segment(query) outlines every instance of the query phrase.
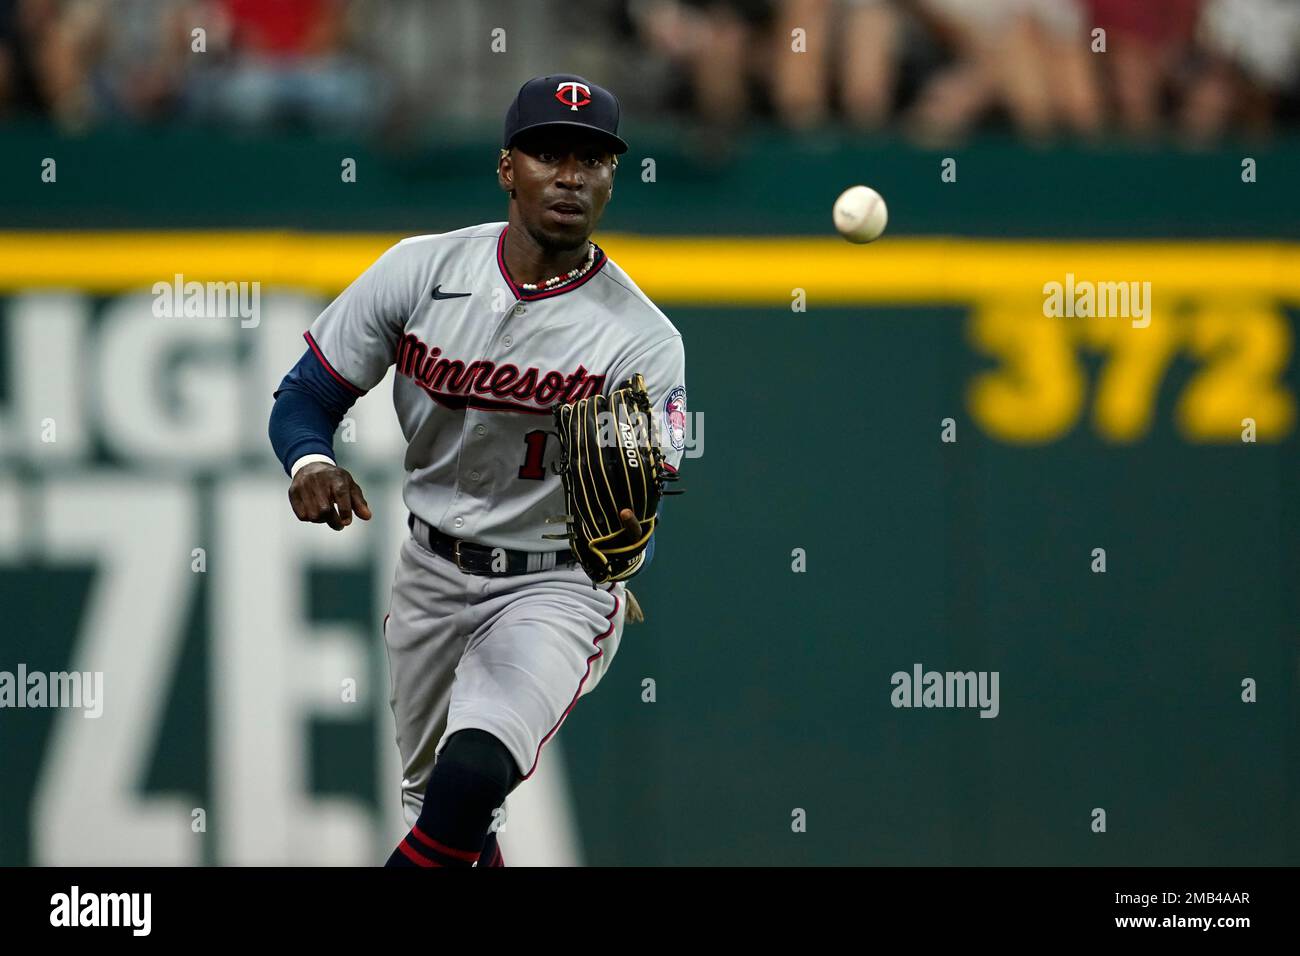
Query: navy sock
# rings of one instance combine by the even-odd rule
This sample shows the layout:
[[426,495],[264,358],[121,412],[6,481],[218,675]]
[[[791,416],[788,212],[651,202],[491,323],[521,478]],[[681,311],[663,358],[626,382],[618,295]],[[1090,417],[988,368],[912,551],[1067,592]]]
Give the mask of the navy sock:
[[[503,804],[506,796],[520,780],[517,765],[507,749],[497,738],[482,730],[470,729],[453,734],[438,757],[431,773],[421,813],[415,825],[390,856],[387,866],[450,867],[469,867],[478,862],[485,849],[497,856],[494,838],[487,846],[494,810]],[[492,865],[492,857],[485,857],[482,866]]]

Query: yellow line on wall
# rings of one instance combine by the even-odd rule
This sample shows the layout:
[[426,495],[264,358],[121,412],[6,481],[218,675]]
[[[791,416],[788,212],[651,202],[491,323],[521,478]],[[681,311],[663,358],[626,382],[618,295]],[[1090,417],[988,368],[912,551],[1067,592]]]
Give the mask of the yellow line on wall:
[[[1276,241],[1010,241],[952,238],[887,238],[869,246],[853,246],[836,238],[646,237],[613,234],[596,238],[652,299],[662,305],[788,305],[795,289],[805,289],[810,304],[899,303],[963,303],[992,294],[1041,298],[1043,284],[1073,273],[1077,281],[1114,282],[1151,281],[1154,295],[1253,295],[1300,302],[1300,243]],[[401,235],[274,232],[123,232],[0,232],[0,290],[70,288],[105,294],[150,287],[179,273],[187,280],[258,281],[269,287],[285,286],[336,294]]]

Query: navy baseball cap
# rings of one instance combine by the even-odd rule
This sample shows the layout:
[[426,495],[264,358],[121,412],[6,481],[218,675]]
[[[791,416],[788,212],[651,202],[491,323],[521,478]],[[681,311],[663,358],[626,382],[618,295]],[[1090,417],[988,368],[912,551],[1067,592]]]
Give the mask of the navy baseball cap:
[[617,135],[621,107],[613,93],[576,75],[556,74],[533,78],[522,86],[507,113],[504,128],[503,148],[509,149],[521,134],[544,127],[568,127],[588,130],[601,134],[615,154],[622,154],[628,150],[628,144]]

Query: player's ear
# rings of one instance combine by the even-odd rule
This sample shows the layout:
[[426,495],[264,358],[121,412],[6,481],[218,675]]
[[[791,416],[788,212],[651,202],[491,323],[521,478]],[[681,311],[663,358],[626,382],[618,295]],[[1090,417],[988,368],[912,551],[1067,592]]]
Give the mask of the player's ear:
[[513,183],[513,165],[510,150],[502,148],[498,160],[498,178],[499,186],[513,198],[515,197],[515,191]]

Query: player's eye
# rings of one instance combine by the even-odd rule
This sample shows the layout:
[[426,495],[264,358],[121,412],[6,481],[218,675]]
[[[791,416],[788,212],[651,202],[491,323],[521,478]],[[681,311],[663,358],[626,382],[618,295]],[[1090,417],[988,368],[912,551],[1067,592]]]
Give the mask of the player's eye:
[[538,157],[541,161],[549,163],[555,161],[558,157],[554,153],[547,151],[540,151]]

